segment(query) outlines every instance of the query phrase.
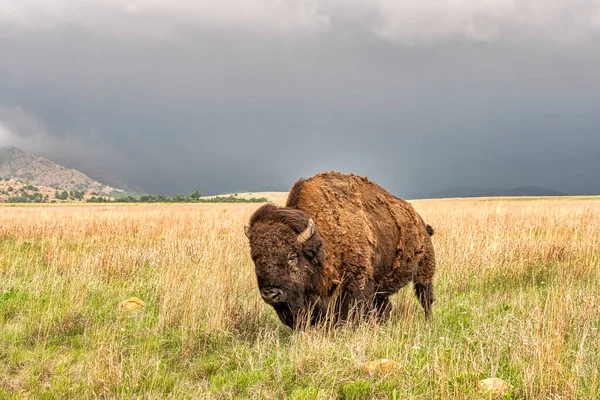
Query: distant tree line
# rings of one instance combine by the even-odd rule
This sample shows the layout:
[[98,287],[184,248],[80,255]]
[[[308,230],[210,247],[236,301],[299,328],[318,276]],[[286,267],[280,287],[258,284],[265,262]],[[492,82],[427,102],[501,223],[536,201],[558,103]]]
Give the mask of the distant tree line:
[[202,198],[200,191],[194,191],[188,196],[178,194],[173,197],[171,197],[160,195],[144,195],[139,197],[129,196],[125,196],[112,199],[110,198],[99,196],[93,196],[85,201],[91,203],[260,203],[269,201],[264,197],[247,199],[238,197],[236,195],[222,196],[217,196],[209,198]]
[[209,198],[203,198],[201,193],[197,190],[191,193],[187,196],[180,194],[171,197],[160,195],[144,195],[137,197],[129,195],[115,198],[101,196],[96,192],[92,192],[90,198],[85,199],[85,191],[69,190],[55,190],[54,197],[52,201],[47,194],[43,195],[38,187],[29,184],[17,190],[10,186],[0,192],[0,193],[8,196],[6,201],[10,203],[55,203],[59,201],[85,201],[89,203],[261,203],[269,201],[266,197],[252,198],[242,198],[237,196],[237,194],[226,196],[217,196]]

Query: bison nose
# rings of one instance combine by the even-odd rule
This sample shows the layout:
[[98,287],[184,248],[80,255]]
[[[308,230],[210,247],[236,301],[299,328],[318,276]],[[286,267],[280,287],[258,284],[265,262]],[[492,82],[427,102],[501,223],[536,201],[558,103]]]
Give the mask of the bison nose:
[[278,303],[283,301],[283,292],[281,289],[273,288],[265,288],[261,290],[261,295],[264,301],[270,304],[273,304]]

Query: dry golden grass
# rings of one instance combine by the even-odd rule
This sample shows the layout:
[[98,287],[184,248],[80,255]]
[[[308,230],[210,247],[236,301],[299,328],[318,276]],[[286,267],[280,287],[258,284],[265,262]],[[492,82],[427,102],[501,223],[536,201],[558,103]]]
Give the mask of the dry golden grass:
[[[600,199],[570,200],[432,200],[412,202],[435,231],[434,241],[438,262],[433,321],[428,325],[409,287],[394,297],[394,311],[390,321],[381,327],[367,321],[359,327],[325,331],[318,329],[295,333],[285,328],[259,297],[243,227],[258,204],[109,206],[0,208],[0,398],[42,397],[197,398],[479,398],[476,389],[479,379],[499,376],[515,388],[506,398],[549,399],[590,399],[599,397],[600,339]],[[384,357],[398,363],[388,374],[365,375],[363,363]],[[145,302],[147,307],[131,313],[121,310],[120,302],[135,295]]]

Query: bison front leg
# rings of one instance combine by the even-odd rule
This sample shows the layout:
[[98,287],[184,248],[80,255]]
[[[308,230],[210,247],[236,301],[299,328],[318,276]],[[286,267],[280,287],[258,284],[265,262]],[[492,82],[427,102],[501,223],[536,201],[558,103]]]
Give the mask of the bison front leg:
[[352,321],[357,322],[361,320],[373,310],[374,306],[374,297],[370,294],[373,292],[368,286],[356,284],[359,282],[353,280],[347,283],[339,298],[338,307],[337,320],[340,322],[345,322]]
[[385,322],[389,319],[392,309],[392,305],[388,297],[389,296],[376,296],[374,302],[375,308],[379,322]]

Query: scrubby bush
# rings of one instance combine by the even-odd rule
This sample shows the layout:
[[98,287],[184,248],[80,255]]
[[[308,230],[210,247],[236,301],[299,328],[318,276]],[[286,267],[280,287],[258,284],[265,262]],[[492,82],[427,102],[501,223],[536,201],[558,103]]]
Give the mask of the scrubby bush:
[[33,191],[35,192],[39,191],[39,188],[33,185],[29,184],[25,186],[22,189],[29,191]]

